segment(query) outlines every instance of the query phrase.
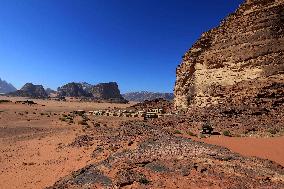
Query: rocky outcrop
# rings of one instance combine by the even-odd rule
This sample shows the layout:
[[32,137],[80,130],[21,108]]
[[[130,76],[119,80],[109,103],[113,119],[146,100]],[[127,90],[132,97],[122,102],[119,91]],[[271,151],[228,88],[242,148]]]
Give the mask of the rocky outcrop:
[[91,93],[92,93],[93,85],[86,82],[81,82],[80,85],[81,83],[82,87],[86,92]]
[[46,88],[45,90],[48,96],[55,94],[56,94],[56,91],[49,88]]
[[73,82],[71,83],[66,84],[61,87],[59,87],[57,91],[58,91],[58,96],[63,97],[92,97],[92,94],[87,92],[87,91],[84,90],[82,84]]
[[[268,160],[264,160],[253,157],[245,157],[224,148],[199,142],[171,134],[168,127],[164,125],[157,125],[153,126],[144,122],[135,121],[123,123],[118,127],[96,127],[91,136],[83,135],[76,138],[72,144],[79,148],[83,148],[91,144],[95,147],[92,156],[96,161],[62,178],[47,189],[57,189],[70,188],[74,189],[89,188],[220,188],[224,189],[251,188],[283,188],[284,184],[283,180],[284,170],[282,166]],[[96,145],[92,144],[96,140]]]
[[146,100],[152,100],[161,98],[170,101],[172,101],[174,97],[173,93],[158,93],[152,92],[142,91],[140,92],[132,92],[126,93],[122,95],[126,100],[131,101],[138,102],[142,102]]
[[[230,101],[243,101],[243,99],[248,99],[253,101],[254,97],[248,98],[246,98],[247,94],[253,91],[255,97],[261,93],[261,89],[266,88],[266,85],[259,88],[254,87],[254,84],[261,83],[270,85],[269,81],[273,79],[275,86],[282,86],[284,82],[284,36],[284,1],[280,0],[246,0],[236,11],[221,22],[220,26],[202,34],[201,37],[183,57],[182,63],[178,67],[176,71],[175,98],[174,102],[177,109],[187,109],[194,106],[202,107],[225,103],[230,99]],[[237,91],[239,85],[246,90]]]
[[81,97],[89,98],[100,101],[111,102],[123,103],[127,103],[128,101],[123,98],[120,93],[120,91],[116,82],[102,83],[96,85],[92,85],[85,82],[81,83],[76,83],[72,82],[58,88],[58,96],[63,97]]
[[1,80],[1,77],[0,79],[0,93],[8,93],[13,92],[17,90],[12,84],[8,83],[4,80]]
[[128,101],[124,99],[120,93],[120,91],[116,82],[111,82],[107,83],[101,83],[93,86],[92,91],[93,96],[98,99],[107,100],[113,102],[126,102]]
[[31,83],[26,83],[21,89],[11,93],[8,94],[11,96],[26,97],[35,98],[46,98],[48,96],[46,92],[42,85],[35,85]]

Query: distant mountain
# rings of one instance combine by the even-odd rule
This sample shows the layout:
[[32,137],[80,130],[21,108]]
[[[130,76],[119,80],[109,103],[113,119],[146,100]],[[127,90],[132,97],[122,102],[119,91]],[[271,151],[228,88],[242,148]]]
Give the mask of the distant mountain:
[[58,96],[63,97],[80,97],[93,98],[97,100],[107,101],[110,102],[127,103],[128,101],[124,99],[120,93],[120,91],[116,82],[102,83],[100,83],[96,85],[92,85],[88,83],[85,82],[79,83],[72,82],[62,86],[58,88]]
[[100,83],[96,85],[94,85],[92,89],[92,93],[94,97],[99,99],[111,101],[112,102],[127,103],[128,101],[124,99],[120,92],[118,85],[116,82],[111,82],[107,83]]
[[49,88],[46,88],[45,90],[48,96],[52,94],[58,93],[56,91]]
[[93,95],[85,90],[84,89],[81,83],[78,83],[73,82],[66,84],[61,87],[60,86],[57,90],[58,92],[58,96],[63,97],[92,97]]
[[31,83],[26,83],[21,89],[14,92],[9,93],[10,96],[29,97],[32,98],[46,98],[48,96],[45,90],[42,85],[35,85]]
[[125,99],[129,101],[142,102],[146,100],[152,100],[161,98],[167,100],[172,101],[174,97],[173,93],[161,93],[151,92],[144,91],[140,92],[132,92],[126,93],[122,95]]
[[13,92],[17,90],[13,85],[9,83],[4,80],[1,80],[1,77],[0,79],[0,93],[8,93]]

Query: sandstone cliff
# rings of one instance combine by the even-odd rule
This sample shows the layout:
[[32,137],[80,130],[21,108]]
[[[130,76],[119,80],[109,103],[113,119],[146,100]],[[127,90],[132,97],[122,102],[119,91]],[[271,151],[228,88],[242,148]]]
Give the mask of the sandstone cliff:
[[[283,60],[284,44],[284,0],[246,0],[236,11],[221,22],[220,26],[202,34],[201,37],[183,57],[183,59],[176,72],[175,97],[175,107],[178,109],[187,109],[192,106],[203,107],[208,105],[225,103],[226,100],[234,97],[241,101],[246,98],[246,92],[254,91],[253,97],[257,96],[266,85],[271,85],[273,79],[273,86],[283,86],[284,80],[284,64]],[[240,82],[246,90],[238,91],[233,91]],[[263,86],[259,88],[253,86],[259,83],[263,83]]]
[[98,99],[107,100],[113,102],[121,102],[125,103],[128,101],[124,99],[120,93],[120,91],[116,82],[110,82],[108,83],[100,83],[94,86],[93,85],[92,92],[93,96]]
[[21,89],[11,93],[8,94],[11,96],[27,97],[34,98],[46,98],[47,96],[47,94],[45,90],[42,85],[35,85],[31,83],[26,83]]
[[92,97],[92,94],[87,92],[88,91],[84,90],[82,84],[73,82],[71,83],[69,83],[62,86],[57,89],[58,93],[58,96],[63,97]]
[[110,102],[125,103],[129,102],[128,101],[124,99],[120,93],[120,91],[116,82],[102,83],[100,83],[96,85],[92,85],[85,82],[81,83],[76,83],[72,82],[62,86],[58,88],[58,96],[63,97],[87,97],[85,98],[96,100]]

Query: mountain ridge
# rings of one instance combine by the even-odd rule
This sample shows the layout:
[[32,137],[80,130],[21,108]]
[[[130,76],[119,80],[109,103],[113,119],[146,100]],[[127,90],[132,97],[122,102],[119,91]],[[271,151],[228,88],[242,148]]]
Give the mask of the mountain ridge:
[[35,98],[47,98],[48,96],[45,90],[42,85],[35,85],[32,83],[26,83],[21,89],[14,92],[8,93],[9,96],[26,97]]
[[8,81],[2,80],[0,77],[0,93],[5,93],[3,94],[13,92],[17,90],[12,84],[7,82]]

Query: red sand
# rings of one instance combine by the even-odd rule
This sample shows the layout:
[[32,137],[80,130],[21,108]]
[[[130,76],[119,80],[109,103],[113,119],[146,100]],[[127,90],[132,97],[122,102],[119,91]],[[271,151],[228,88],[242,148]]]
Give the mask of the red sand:
[[241,154],[247,156],[254,156],[274,161],[284,166],[284,136],[280,137],[266,138],[262,138],[242,137],[244,138],[236,137],[235,137],[213,136],[215,137],[213,137],[208,138],[200,140],[202,141],[211,144],[222,146],[226,147],[233,151]]

